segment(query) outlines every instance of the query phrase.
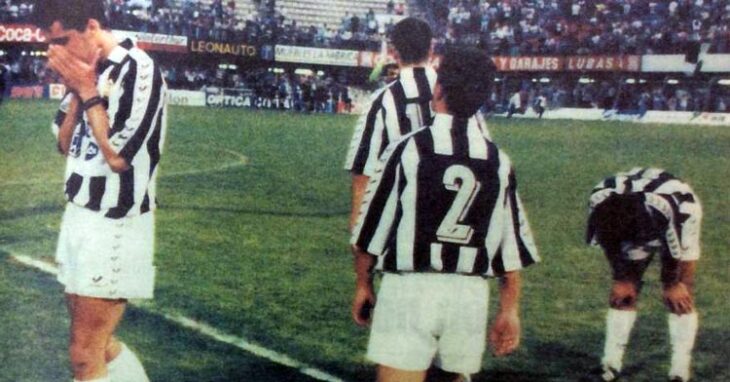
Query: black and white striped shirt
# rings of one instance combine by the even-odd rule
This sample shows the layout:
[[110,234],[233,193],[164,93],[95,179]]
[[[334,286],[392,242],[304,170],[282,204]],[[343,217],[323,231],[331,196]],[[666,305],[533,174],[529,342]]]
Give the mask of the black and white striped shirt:
[[[432,68],[414,67],[401,69],[398,79],[382,89],[374,93],[366,114],[361,115],[354,132],[345,165],[345,169],[357,175],[373,176],[373,171],[385,150],[390,144],[398,141],[402,136],[431,123],[432,113],[430,103],[438,74]],[[485,122],[480,112],[468,122],[483,130],[484,134],[489,137]]]
[[[91,210],[103,212],[109,218],[119,218],[141,214],[156,208],[156,176],[166,132],[166,86],[159,68],[145,52],[135,47],[129,39],[114,48],[107,59],[100,67],[102,71],[98,79],[98,92],[105,101],[110,125],[109,139],[113,149],[125,159],[130,168],[122,173],[114,173],[106,162],[91,131],[85,113],[80,119],[74,130],[68,154],[65,178],[65,195],[68,201]],[[69,93],[62,102],[54,124],[56,132],[66,114],[71,95]]]
[[[697,260],[700,256],[700,231],[702,216],[702,209],[700,201],[690,186],[662,169],[635,167],[629,171],[619,173],[603,180],[592,190],[590,198],[589,220],[595,208],[612,195],[617,194],[642,193],[645,198],[645,205],[653,208],[660,212],[669,222],[664,238],[672,257],[685,261]],[[587,241],[594,245],[598,245],[594,227],[589,225],[587,232]]]
[[489,276],[497,276],[534,264],[539,259],[526,216],[516,190],[516,180],[509,158],[484,136],[480,128],[465,120],[442,114],[436,114],[432,126],[417,130],[389,148],[384,160],[369,183],[351,243],[378,257],[376,269],[387,272],[439,272]]

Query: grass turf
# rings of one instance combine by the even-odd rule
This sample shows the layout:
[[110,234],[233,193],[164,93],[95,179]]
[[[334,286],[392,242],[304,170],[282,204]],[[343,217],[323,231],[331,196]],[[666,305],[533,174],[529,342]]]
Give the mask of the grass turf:
[[[339,116],[302,116],[293,114],[225,109],[173,108],[161,167],[156,254],[158,280],[154,304],[159,308],[184,313],[350,380],[372,380],[373,368],[362,360],[368,333],[351,323],[348,310],[353,284],[346,228],[349,205],[349,178],[341,168],[355,118]],[[704,204],[703,249],[696,289],[701,321],[694,366],[697,381],[729,381],[726,365],[730,350],[727,239],[729,206],[730,131],[725,127],[662,126],[599,122],[512,120],[490,120],[493,137],[515,162],[520,191],[544,262],[524,272],[523,313],[523,345],[515,355],[502,359],[485,358],[485,371],[475,380],[522,381],[572,381],[599,362],[610,275],[599,251],[583,244],[587,196],[593,185],[607,175],[636,166],[661,166],[690,183]],[[62,185],[63,159],[55,153],[49,126],[56,105],[50,102],[12,101],[0,107],[0,248],[51,259],[63,208]],[[49,381],[66,372],[64,315],[59,288],[52,280],[8,262],[6,255],[0,268],[0,346],[0,381]],[[121,335],[138,348],[154,380],[181,380],[185,374],[207,381],[239,380],[246,375],[254,381],[307,379],[231,348],[204,340],[138,310],[129,311]],[[624,363],[632,381],[652,381],[665,378],[669,355],[666,314],[661,304],[656,264],[647,275],[639,319]]]

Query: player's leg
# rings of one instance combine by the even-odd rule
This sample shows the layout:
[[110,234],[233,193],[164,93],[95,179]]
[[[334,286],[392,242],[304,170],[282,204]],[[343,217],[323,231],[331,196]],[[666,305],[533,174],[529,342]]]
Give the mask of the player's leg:
[[448,372],[436,367],[432,367],[432,368],[428,370],[426,377],[426,382],[466,382],[471,381],[469,377],[463,374],[459,373]]
[[149,382],[149,379],[140,360],[135,353],[124,344],[112,336],[107,345],[105,354],[109,376],[113,382]]
[[442,275],[442,284],[439,288],[445,296],[445,303],[441,305],[445,315],[438,341],[438,352],[434,361],[434,365],[427,374],[427,382],[449,382],[468,381],[470,375],[480,372],[487,342],[488,313],[489,297],[489,286],[487,281],[480,277],[471,277],[459,275]]
[[68,305],[72,308],[71,317],[71,327],[69,352],[74,379],[78,381],[90,381],[94,380],[105,381],[109,380],[106,364],[105,352],[109,341],[123,315],[126,304],[125,300],[110,300],[69,294],[67,298],[73,301]]
[[448,372],[435,367],[422,371],[411,371],[401,370],[382,365],[379,365],[377,372],[377,381],[380,382],[442,382],[464,382],[468,380],[461,374]]
[[[154,236],[154,217],[151,212],[133,218],[125,223],[126,227],[119,235],[125,239],[120,245],[121,254],[117,265],[120,271],[119,290],[126,298],[151,298],[153,294],[154,278],[154,267],[152,263]],[[113,382],[145,382],[149,381],[143,366],[136,354],[122,342],[112,336],[106,344],[106,358],[109,374]]]
[[434,285],[428,282],[432,275],[412,274],[403,275],[385,274],[381,283],[376,304],[374,308],[370,335],[367,352],[367,358],[378,365],[377,372],[377,380],[381,382],[398,381],[424,381],[437,349],[437,342],[433,333],[437,331],[438,311],[434,297]]
[[641,279],[651,259],[649,258],[639,261],[631,261],[626,259],[621,255],[607,255],[613,271],[613,283],[609,298],[609,307],[606,318],[606,334],[603,354],[600,367],[592,371],[587,380],[610,381],[617,380],[622,369],[624,353],[628,344],[631,332],[637,317],[637,302],[641,287]]
[[[690,313],[676,311],[669,307],[670,311],[668,315],[668,322],[671,347],[671,361],[669,375],[670,381],[684,382],[690,380],[691,360],[691,355],[695,342],[698,326],[698,315],[692,304]],[[692,297],[694,282],[694,271],[696,266],[696,262],[692,261],[680,262],[680,281],[688,290]]]
[[515,113],[516,109],[516,108],[511,102],[508,106],[508,109],[507,118],[511,118],[514,113]]
[[426,378],[426,370],[418,371],[410,371],[398,369],[382,365],[378,365],[377,372],[377,382],[423,382]]

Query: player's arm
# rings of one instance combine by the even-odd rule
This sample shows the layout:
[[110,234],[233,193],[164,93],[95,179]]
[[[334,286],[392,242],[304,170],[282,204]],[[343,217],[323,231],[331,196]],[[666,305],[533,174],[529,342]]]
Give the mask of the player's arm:
[[521,330],[519,314],[519,310],[521,287],[521,280],[519,272],[513,271],[505,273],[500,279],[499,277],[500,293],[499,311],[496,316],[489,332],[489,339],[495,356],[503,356],[511,353],[520,345]]
[[129,167],[126,161],[113,150],[109,141],[109,118],[106,110],[100,102],[93,102],[100,99],[96,87],[96,64],[98,60],[98,51],[96,58],[89,63],[81,60],[72,55],[62,46],[50,45],[49,50],[49,66],[62,77],[66,86],[76,93],[85,112],[93,135],[106,161],[114,172],[125,172]]
[[661,275],[663,287],[663,295],[664,303],[671,312],[677,314],[687,314],[692,312],[694,308],[692,290],[696,268],[696,261],[683,261],[666,256],[667,258],[662,259],[662,268]]
[[372,169],[377,163],[382,144],[381,139],[383,128],[383,121],[380,97],[378,97],[371,105],[367,113],[360,118],[356,127],[347,161],[346,168],[350,171],[352,176],[351,195],[351,212],[349,222],[349,228],[351,232],[357,220],[364,197],[365,192],[370,178],[369,174]]
[[[87,116],[91,130],[102,153],[111,170],[118,173],[123,172],[129,169],[129,165],[126,160],[113,149],[110,143],[109,136],[110,127],[109,126],[109,119],[107,111],[102,104],[98,104],[86,110]],[[96,88],[93,93],[85,93],[81,98],[88,101],[96,97]]]
[[375,257],[363,250],[358,245],[353,245],[352,250],[354,257],[354,267],[356,275],[356,284],[355,293],[352,306],[352,315],[353,319],[358,325],[363,326],[369,325],[371,318],[371,313],[376,301],[373,286],[373,275],[372,271],[375,264]]
[[77,95],[73,93],[69,93],[67,96],[69,99],[63,119],[58,121],[57,143],[58,150],[63,156],[68,155],[68,153],[73,135],[74,129],[79,121],[80,100]]
[[370,313],[376,301],[373,286],[373,277],[372,273],[376,260],[376,255],[381,255],[385,244],[381,239],[376,238],[376,232],[382,226],[393,228],[393,216],[384,212],[387,202],[392,192],[397,191],[396,182],[399,171],[399,149],[385,153],[386,157],[375,171],[373,178],[366,184],[366,188],[361,205],[362,211],[358,213],[357,221],[353,229],[351,242],[356,276],[356,288],[352,306],[352,317],[357,324],[362,326],[370,324]]
[[367,175],[352,173],[351,200],[352,198],[351,212],[349,222],[349,229],[351,232],[354,227],[357,220],[367,186],[370,179]]

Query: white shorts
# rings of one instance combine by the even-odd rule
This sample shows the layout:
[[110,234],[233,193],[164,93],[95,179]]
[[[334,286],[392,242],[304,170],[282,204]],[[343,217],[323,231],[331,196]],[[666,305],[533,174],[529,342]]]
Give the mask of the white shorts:
[[152,298],[154,289],[155,269],[153,265],[154,241],[154,213],[150,212],[140,215],[118,219],[106,218],[103,213],[95,212],[68,202],[63,218],[56,253],[56,261],[59,267],[58,280],[64,285],[66,293],[84,296],[111,299]]
[[432,364],[448,372],[466,374],[477,373],[481,368],[483,354],[486,348],[486,333],[489,292],[487,280],[479,277],[450,274],[414,273],[402,275],[387,273],[383,277],[376,302],[367,354],[367,358],[376,363],[401,370],[414,371],[427,370]]

